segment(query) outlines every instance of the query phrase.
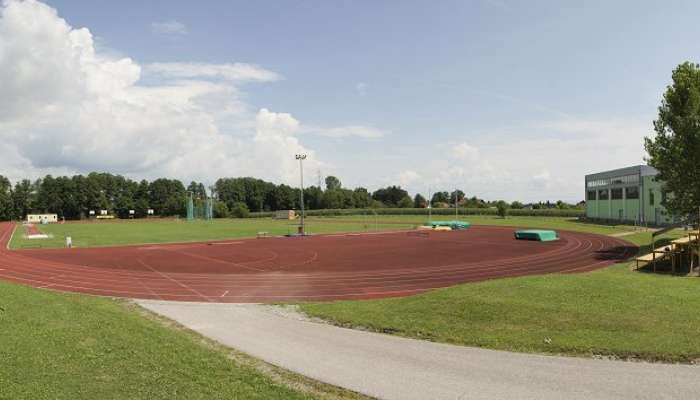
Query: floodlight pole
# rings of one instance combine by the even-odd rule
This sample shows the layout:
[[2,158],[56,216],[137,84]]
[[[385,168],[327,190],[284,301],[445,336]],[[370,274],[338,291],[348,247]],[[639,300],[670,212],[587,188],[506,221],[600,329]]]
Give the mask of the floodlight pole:
[[458,217],[458,195],[457,188],[455,188],[455,218],[457,221]]
[[301,213],[301,234],[305,236],[305,224],[304,217],[305,219],[304,196],[303,173],[303,161],[308,156],[305,154],[296,154],[295,156],[298,161],[299,159],[300,169],[300,185],[301,189],[300,191]]
[[432,210],[432,203],[431,190],[429,186],[428,191],[428,204],[429,222],[432,222],[432,218],[431,214]]

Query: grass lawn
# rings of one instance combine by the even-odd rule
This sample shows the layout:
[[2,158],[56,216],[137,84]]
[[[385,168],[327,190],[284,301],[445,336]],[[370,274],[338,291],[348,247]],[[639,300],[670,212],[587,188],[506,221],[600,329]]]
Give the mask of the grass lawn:
[[[622,225],[605,225],[582,222],[575,218],[557,217],[548,217],[510,216],[503,218],[496,216],[476,215],[456,216],[439,215],[431,218],[435,220],[456,220],[466,221],[476,225],[491,225],[538,228],[558,229],[603,234],[613,234],[634,230],[634,226]],[[367,222],[370,227],[376,221],[380,224],[406,224],[410,226],[420,225],[428,221],[428,216],[410,215],[382,215],[380,216],[350,216],[317,218],[318,221],[357,222]]]
[[[604,355],[613,357],[676,362],[694,362],[700,360],[700,314],[696,311],[700,300],[700,279],[630,271],[628,264],[620,264],[599,271],[572,275],[561,274],[504,279],[462,285],[410,297],[378,300],[308,304],[302,304],[300,309],[310,315],[328,320],[335,324],[433,341],[514,351],[576,355]],[[644,247],[651,239],[651,233],[637,233],[623,238]],[[682,231],[676,231],[662,237],[667,239],[683,235]]]
[[102,298],[51,292],[0,282],[0,394],[0,399],[312,399],[357,399],[365,397],[312,381],[278,369],[204,340],[192,332],[170,326],[129,303]]
[[[198,241],[254,237],[258,232],[265,231],[272,235],[281,235],[294,232],[296,228],[290,221],[265,219],[223,219],[210,221],[158,220],[109,221],[42,225],[37,226],[42,232],[54,236],[49,239],[34,240],[24,239],[24,229],[17,229],[10,245],[13,249],[38,247],[47,248],[59,248],[65,246],[65,236],[71,236],[75,247],[109,246],[130,244]],[[408,215],[404,216],[387,216],[315,217],[307,218],[307,232],[314,233],[358,232],[382,230],[408,229],[425,222],[428,218],[421,216]],[[583,223],[571,218],[511,217],[504,219],[492,216],[464,216],[459,219],[482,225],[504,225],[526,227],[560,229],[606,234],[624,232],[633,228],[626,226],[608,226]],[[441,216],[433,219],[454,219],[449,217]]]
[[[49,239],[25,239],[23,229],[17,229],[11,243],[12,249],[37,247],[48,248],[59,248],[65,246],[65,237],[71,235],[74,247],[110,246],[145,243],[160,243],[216,240],[251,237],[255,237],[258,232],[264,231],[272,235],[282,235],[295,232],[297,226],[291,225],[292,221],[266,219],[218,219],[210,221],[199,221],[187,222],[183,220],[133,220],[37,225],[42,232],[54,236]],[[407,229],[414,226],[408,223],[370,224],[360,219],[341,221],[325,218],[308,218],[307,232],[314,233],[359,232],[373,230]]]

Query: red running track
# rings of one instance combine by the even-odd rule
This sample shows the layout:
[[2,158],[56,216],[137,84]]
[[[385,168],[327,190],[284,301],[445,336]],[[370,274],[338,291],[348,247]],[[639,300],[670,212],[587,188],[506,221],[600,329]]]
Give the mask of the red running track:
[[308,237],[235,240],[203,243],[150,245],[81,249],[27,250],[10,251],[6,249],[14,224],[0,224],[0,278],[41,288],[107,296],[186,301],[235,302],[312,301],[377,298],[409,295],[461,283],[495,278],[559,272],[580,272],[594,270],[628,258],[636,253],[636,247],[625,241],[611,237],[584,233],[560,232],[561,240],[554,242],[517,241],[513,237],[514,228],[477,226],[464,231],[418,233],[405,231],[392,233],[325,235]]

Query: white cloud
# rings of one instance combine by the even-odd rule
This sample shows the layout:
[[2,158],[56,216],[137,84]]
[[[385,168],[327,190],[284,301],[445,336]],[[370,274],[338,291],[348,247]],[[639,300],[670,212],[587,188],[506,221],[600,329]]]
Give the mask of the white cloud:
[[458,159],[468,161],[474,161],[478,160],[480,156],[478,148],[475,147],[465,142],[463,142],[456,145],[451,146],[451,150],[452,156]]
[[[576,118],[568,116],[512,128],[478,132],[454,132],[461,139],[435,145],[433,137],[407,143],[400,134],[390,136],[395,142],[380,146],[352,146],[350,138],[386,138],[388,131],[359,124],[323,127],[297,120],[293,115],[250,105],[239,87],[242,83],[264,83],[283,79],[278,73],[250,64],[156,63],[143,66],[129,58],[96,47],[90,30],[72,28],[51,8],[35,0],[9,0],[0,9],[0,173],[14,180],[47,173],[63,174],[101,170],[142,178],[163,176],[208,182],[222,176],[257,176],[264,179],[297,184],[298,165],[293,154],[308,153],[306,164],[310,173],[321,167],[347,181],[371,188],[400,183],[413,193],[461,188],[468,194],[486,198],[528,201],[561,199],[575,202],[583,198],[583,174],[642,163],[642,137],[651,132],[650,118],[619,119],[602,117]],[[325,137],[348,138],[342,149],[351,168],[343,169],[322,160],[304,141],[319,143]]]
[[158,21],[151,23],[151,30],[154,34],[163,35],[185,35],[189,32],[184,24],[176,20],[169,20],[165,21]]
[[313,166],[322,163],[296,137],[300,124],[291,115],[262,109],[256,113],[244,102],[236,84],[243,81],[267,82],[280,78],[276,73],[249,64],[157,64],[148,66],[146,71],[159,74],[158,84],[140,85],[143,68],[129,57],[116,58],[96,50],[93,37],[87,29],[73,29],[53,9],[35,0],[4,2],[0,10],[0,79],[3,93],[0,100],[0,171],[14,180],[49,173],[70,173],[100,170],[148,178],[163,176],[210,181],[221,176],[255,175],[265,179],[295,183],[298,165],[293,159],[296,152],[309,153],[308,165]]
[[304,132],[321,136],[337,138],[356,137],[370,139],[374,139],[383,137],[388,133],[380,129],[371,126],[350,125],[344,126],[327,128],[308,126],[303,127]]
[[413,170],[406,170],[399,173],[397,179],[399,185],[403,187],[407,187],[412,185],[417,182],[421,179],[421,175]]
[[368,84],[364,82],[360,82],[358,83],[357,83],[355,88],[357,93],[361,96],[365,96],[367,94]]
[[418,147],[402,151],[401,155],[408,159],[420,160],[423,180],[407,183],[408,190],[426,192],[428,187],[438,190],[460,187],[470,196],[475,195],[483,198],[528,201],[551,200],[580,201],[584,197],[583,180],[585,174],[643,163],[643,153],[642,138],[650,133],[650,125],[645,118],[626,119],[604,118],[563,118],[499,131],[480,133],[471,133],[469,142],[438,144],[426,148]]
[[237,82],[251,81],[262,82],[271,82],[281,79],[281,76],[277,73],[255,65],[240,63],[219,64],[197,63],[185,63],[173,62],[171,63],[153,63],[145,65],[145,73],[152,74],[163,78],[178,79],[209,78],[220,79]]

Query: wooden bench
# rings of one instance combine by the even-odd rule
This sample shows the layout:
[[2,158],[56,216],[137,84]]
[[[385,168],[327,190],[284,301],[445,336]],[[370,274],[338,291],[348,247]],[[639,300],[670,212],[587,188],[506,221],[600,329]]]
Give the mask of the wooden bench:
[[674,251],[672,246],[663,246],[653,250],[649,253],[635,258],[636,265],[636,269],[639,269],[639,263],[644,261],[644,265],[649,264],[647,263],[659,261],[666,259],[669,255],[673,254]]
[[267,238],[269,237],[269,233],[266,231],[259,231],[261,232],[257,232],[257,238]]

